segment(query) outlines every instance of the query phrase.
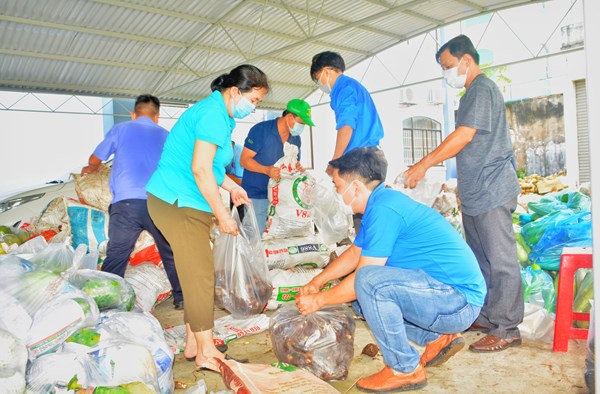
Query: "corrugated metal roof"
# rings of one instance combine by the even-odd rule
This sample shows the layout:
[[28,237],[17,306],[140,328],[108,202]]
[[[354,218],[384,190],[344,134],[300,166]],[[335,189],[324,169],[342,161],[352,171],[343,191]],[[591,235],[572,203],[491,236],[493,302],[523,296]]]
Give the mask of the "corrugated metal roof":
[[303,2],[284,0],[274,2],[266,0],[66,0],[2,0],[0,4],[0,89],[123,97],[133,97],[141,93],[151,93],[166,101],[194,102],[208,95],[210,82],[219,75],[242,63],[255,64],[269,76],[272,89],[262,106],[282,108],[290,98],[307,96],[316,89],[309,75],[310,62],[313,55],[324,50],[334,50],[343,55],[348,68],[384,49],[434,28],[476,15],[540,0],[307,0]]

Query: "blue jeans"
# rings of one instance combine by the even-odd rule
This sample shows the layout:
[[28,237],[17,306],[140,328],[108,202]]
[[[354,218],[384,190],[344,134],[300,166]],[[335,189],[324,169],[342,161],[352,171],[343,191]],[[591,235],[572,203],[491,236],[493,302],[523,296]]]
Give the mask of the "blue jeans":
[[[266,228],[267,216],[269,205],[269,199],[257,199],[251,198],[252,206],[254,210],[256,217],[259,229],[259,233],[262,235]],[[248,209],[246,205],[244,206]]]
[[419,352],[410,344],[409,340],[422,346],[439,338],[441,334],[451,334],[464,331],[473,323],[479,314],[480,308],[468,303],[464,294],[450,286],[437,281],[421,270],[412,270],[383,266],[365,266],[358,271],[355,278],[355,288],[357,300],[353,302],[354,310],[365,318],[378,343],[386,365],[397,371],[404,373],[412,372],[418,365],[420,358]]
[[155,225],[150,216],[147,207],[147,201],[140,199],[127,199],[109,205],[109,239],[107,249],[107,255],[102,265],[102,271],[112,273],[123,277],[129,262],[130,255],[134,248],[136,241],[143,230],[148,231],[153,237],[165,270],[173,291],[174,302],[183,302],[183,296],[174,261],[172,249],[167,241]]

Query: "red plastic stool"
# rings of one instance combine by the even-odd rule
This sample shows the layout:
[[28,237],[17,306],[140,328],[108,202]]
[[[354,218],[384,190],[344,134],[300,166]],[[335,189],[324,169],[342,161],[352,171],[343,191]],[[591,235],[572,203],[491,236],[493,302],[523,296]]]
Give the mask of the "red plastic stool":
[[581,320],[590,321],[590,314],[573,312],[574,290],[574,276],[576,271],[581,268],[592,268],[592,248],[571,248],[567,247],[563,249],[560,262],[556,312],[553,351],[556,352],[566,352],[568,349],[568,343],[569,339],[587,339],[588,333],[588,329],[572,327],[574,321]]

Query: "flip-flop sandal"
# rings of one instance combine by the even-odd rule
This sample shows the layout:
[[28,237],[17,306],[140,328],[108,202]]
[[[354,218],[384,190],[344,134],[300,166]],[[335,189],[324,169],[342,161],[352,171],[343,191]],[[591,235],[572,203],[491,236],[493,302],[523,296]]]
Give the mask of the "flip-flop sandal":
[[[218,350],[222,353],[224,353],[228,350],[228,346],[227,344],[223,344],[223,345],[216,346],[217,350]],[[186,357],[184,356],[187,362],[194,362],[196,357],[197,356],[190,357]]]
[[[225,358],[223,359],[233,361],[244,364],[249,363],[249,359],[245,358],[241,359],[234,358],[230,356],[227,354],[225,354]],[[202,366],[197,366],[196,369],[196,371],[214,371],[216,370]]]

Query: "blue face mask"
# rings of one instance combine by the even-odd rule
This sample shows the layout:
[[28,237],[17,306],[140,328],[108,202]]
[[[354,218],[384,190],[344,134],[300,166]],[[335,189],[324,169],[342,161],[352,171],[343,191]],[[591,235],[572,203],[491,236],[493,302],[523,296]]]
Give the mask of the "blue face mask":
[[232,97],[231,109],[233,117],[238,119],[242,119],[252,113],[255,109],[255,105],[250,102],[246,97],[240,94],[241,98],[237,103],[234,103]]

